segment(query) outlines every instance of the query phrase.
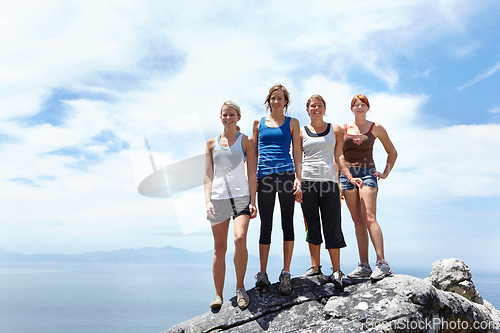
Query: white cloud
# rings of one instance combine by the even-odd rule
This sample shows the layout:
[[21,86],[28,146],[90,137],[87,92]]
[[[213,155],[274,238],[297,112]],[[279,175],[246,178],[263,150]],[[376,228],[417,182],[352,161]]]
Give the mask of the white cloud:
[[[327,120],[341,124],[352,120],[349,105],[353,95],[367,90],[363,83],[365,77],[376,77],[381,87],[367,92],[372,106],[371,117],[386,127],[400,154],[393,174],[383,183],[385,200],[410,207],[404,198],[410,194],[422,202],[450,197],[479,196],[498,196],[499,186],[492,186],[483,173],[475,171],[475,179],[469,176],[477,166],[499,164],[492,151],[498,151],[498,140],[491,134],[498,130],[497,125],[461,126],[432,129],[420,125],[421,110],[431,98],[418,92],[401,94],[391,89],[402,85],[396,59],[419,57],[418,51],[451,35],[466,33],[468,21],[484,4],[471,4],[466,1],[393,1],[374,3],[369,1],[331,5],[330,1],[306,2],[219,2],[203,3],[150,1],[58,2],[34,2],[12,2],[0,12],[0,28],[11,33],[0,36],[2,50],[0,69],[0,139],[0,153],[8,162],[0,166],[4,223],[0,241],[9,249],[22,251],[24,241],[8,235],[21,235],[17,228],[23,228],[26,239],[35,240],[38,232],[54,241],[29,245],[32,251],[71,251],[126,247],[130,244],[162,244],[163,238],[151,238],[148,232],[138,235],[137,230],[160,230],[178,226],[171,202],[141,197],[137,194],[128,151],[113,148],[115,144],[128,143],[148,129],[186,114],[196,113],[202,123],[205,139],[221,131],[218,113],[224,100],[233,99],[242,106],[243,115],[240,125],[244,133],[251,134],[252,120],[265,114],[262,103],[270,86],[279,81],[290,90],[292,98],[290,114],[305,123],[305,101],[311,94],[318,93],[327,99]],[[56,90],[63,90],[82,96],[62,98],[66,117],[60,124],[28,125],[25,119],[40,112],[42,102]],[[378,166],[385,164],[383,151],[379,145],[376,152]],[[112,139],[100,141],[94,138],[105,131],[113,133]],[[436,70],[432,65],[425,64],[424,78]],[[185,245],[194,247],[212,245],[206,241]],[[189,130],[190,124],[178,123],[179,128]],[[96,240],[86,245],[85,238]],[[114,238],[106,244],[105,237]],[[102,96],[94,100],[92,94]]]
[[485,79],[486,79],[494,74],[498,71],[500,70],[500,62],[499,62],[478,75],[473,79],[460,86],[457,88],[459,91],[472,86]]
[[491,113],[495,114],[500,113],[500,106],[495,106],[488,110],[489,113]]

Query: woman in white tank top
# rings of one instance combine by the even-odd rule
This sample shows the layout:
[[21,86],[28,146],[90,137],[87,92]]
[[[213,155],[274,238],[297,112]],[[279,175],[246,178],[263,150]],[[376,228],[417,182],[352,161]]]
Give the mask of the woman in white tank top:
[[340,268],[340,249],[346,246],[341,227],[340,192],[338,184],[338,171],[335,166],[335,162],[339,163],[339,158],[342,154],[343,140],[343,134],[340,127],[335,124],[326,123],[323,119],[326,109],[326,103],[320,95],[314,95],[306,102],[306,109],[311,121],[309,125],[305,126],[301,129],[301,137],[303,153],[302,172],[302,200],[301,205],[306,227],[306,240],[309,244],[312,266],[305,274],[305,276],[322,275],[320,261],[320,251],[323,240],[321,234],[321,228],[325,239],[325,248],[329,251],[333,272],[328,279],[337,287],[342,287],[343,274]]
[[[206,164],[204,182],[207,218],[212,224],[212,229],[214,240],[213,274],[216,296],[210,305],[212,309],[222,306],[225,274],[225,256],[227,248],[227,241],[230,218],[234,219],[234,241],[235,245],[234,262],[237,280],[236,289],[237,303],[240,308],[246,308],[250,302],[244,286],[244,280],[248,257],[246,245],[246,238],[250,219],[256,217],[257,211],[255,203],[257,184],[256,173],[255,150],[253,142],[245,135],[241,133],[237,123],[241,117],[240,107],[232,101],[225,101],[222,107],[220,118],[225,129],[218,137],[208,140],[206,150]],[[245,159],[247,163],[245,171]],[[245,172],[248,174],[248,180]]]

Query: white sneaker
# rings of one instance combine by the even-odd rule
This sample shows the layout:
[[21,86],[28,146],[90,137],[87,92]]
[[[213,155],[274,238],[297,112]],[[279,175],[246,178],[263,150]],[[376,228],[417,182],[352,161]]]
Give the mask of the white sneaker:
[[223,301],[221,297],[220,296],[216,296],[216,298],[210,303],[210,307],[211,309],[215,309],[221,307],[223,305]]
[[343,286],[342,279],[344,275],[342,271],[338,270],[339,271],[335,271],[329,278],[336,288],[341,289]]
[[249,302],[249,297],[247,294],[245,289],[243,288],[238,288],[236,291],[237,299],[237,303],[240,308],[240,309],[244,309],[248,306]]
[[370,264],[360,263],[359,263],[358,267],[353,271],[346,276],[349,278],[354,278],[352,279],[361,278],[369,278],[372,273],[372,271],[369,265]]
[[393,273],[392,272],[389,266],[386,261],[382,260],[378,260],[380,261],[377,261],[376,266],[374,271],[371,275],[370,278],[373,280],[380,280],[387,276],[391,275]]
[[308,271],[302,276],[306,277],[310,277],[313,276],[322,275],[321,266],[316,270],[313,265],[312,267],[308,269]]

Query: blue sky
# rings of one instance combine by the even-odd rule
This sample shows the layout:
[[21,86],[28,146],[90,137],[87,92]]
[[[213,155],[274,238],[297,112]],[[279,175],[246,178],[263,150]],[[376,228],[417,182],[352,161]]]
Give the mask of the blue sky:
[[[370,119],[384,124],[400,155],[392,175],[380,184],[378,218],[384,232],[387,258],[393,265],[430,267],[433,261],[447,257],[459,257],[472,267],[487,268],[498,259],[499,230],[500,166],[500,31],[498,27],[499,1],[395,1],[336,3],[329,1],[217,1],[206,3],[191,1],[43,1],[5,1],[0,4],[0,27],[7,32],[0,36],[0,153],[3,159],[0,175],[2,214],[0,225],[0,249],[25,253],[72,253],[170,245],[201,252],[212,249],[211,231],[205,223],[201,187],[169,199],[140,196],[137,190],[139,177],[130,152],[133,141],[151,132],[164,144],[156,157],[164,164],[203,152],[203,141],[221,132],[218,114],[223,100],[234,99],[242,108],[241,131],[250,133],[253,119],[266,115],[262,103],[270,86],[280,81],[291,93],[290,115],[306,125],[305,101],[311,94],[320,93],[327,101],[327,121],[341,124],[351,121],[349,103],[354,94],[365,93],[372,104]],[[342,251],[342,261],[353,266],[358,261],[352,221],[344,208],[343,225],[348,247]],[[296,205],[296,254],[307,254],[300,208]],[[253,219],[248,236],[250,253],[257,255],[259,221]],[[281,254],[280,228],[276,220],[271,253]],[[375,150],[375,160],[382,169],[386,158],[380,143]],[[182,138],[187,133],[196,138],[170,144],[168,137]],[[186,233],[185,224],[203,226],[192,233]],[[160,131],[168,124],[169,133]],[[185,211],[193,220],[185,220]]]

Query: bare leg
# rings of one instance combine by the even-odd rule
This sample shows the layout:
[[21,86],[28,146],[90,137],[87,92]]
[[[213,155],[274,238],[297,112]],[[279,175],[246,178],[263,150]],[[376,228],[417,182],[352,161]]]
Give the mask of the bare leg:
[[334,272],[340,270],[340,249],[336,248],[332,249],[328,249],[333,269]]
[[283,270],[289,272],[291,263],[294,245],[294,241],[284,241],[283,244],[284,264]]
[[384,252],[383,235],[380,226],[377,221],[376,216],[376,209],[377,189],[371,187],[365,186],[359,191],[361,200],[361,204],[362,214],[364,218],[364,224],[365,224],[369,234],[377,256],[377,260],[385,260]]
[[247,237],[247,233],[250,219],[248,215],[240,215],[234,219],[234,240],[235,246],[234,259],[233,257],[235,268],[237,281],[236,288],[244,288],[244,277],[245,277],[248,259],[248,253],[246,243]]
[[353,190],[344,191],[344,196],[351,215],[351,217],[355,225],[355,232],[358,246],[358,250],[361,263],[369,264],[368,250],[369,240],[367,228],[366,224],[364,222],[364,218],[362,214],[360,195],[357,188]]
[[266,272],[267,268],[268,259],[270,250],[270,244],[259,244],[259,250],[260,268],[260,272]]
[[311,243],[308,243],[309,247],[309,251],[310,251],[312,267],[316,269],[319,269],[320,265],[320,255],[321,245],[315,245]]
[[225,260],[225,256],[227,249],[227,239],[229,223],[229,219],[225,221],[212,226],[212,230],[214,238],[214,248],[213,271],[213,276],[216,293],[217,296],[223,298],[223,294],[225,274],[226,267]]

